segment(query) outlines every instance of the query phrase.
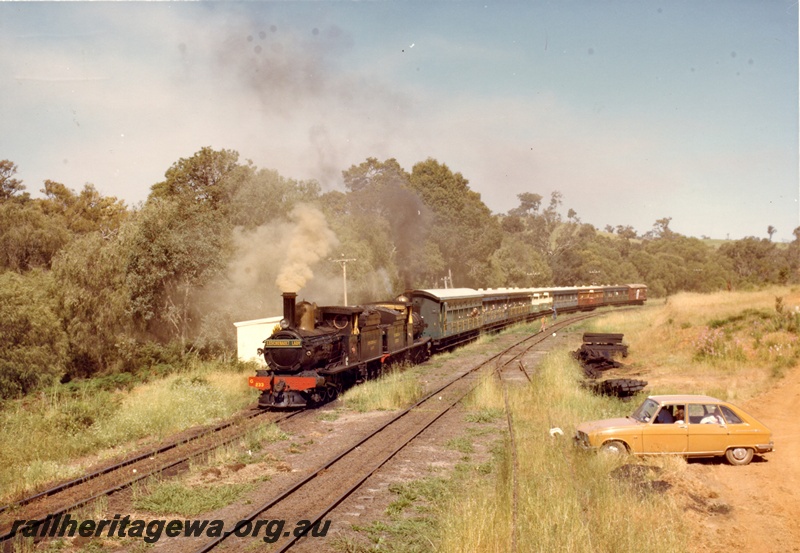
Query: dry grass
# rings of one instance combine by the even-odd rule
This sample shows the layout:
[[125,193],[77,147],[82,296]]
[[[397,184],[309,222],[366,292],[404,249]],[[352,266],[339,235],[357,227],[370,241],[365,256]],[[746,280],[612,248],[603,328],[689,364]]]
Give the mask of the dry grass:
[[[535,385],[511,389],[509,395],[514,421],[519,462],[516,540],[518,551],[596,552],[681,551],[686,547],[686,533],[681,524],[677,506],[667,497],[647,491],[647,484],[611,478],[610,474],[622,464],[632,460],[585,454],[572,446],[570,437],[577,423],[588,418],[601,418],[629,411],[631,406],[615,400],[594,396],[577,386],[578,369],[566,353],[549,356],[538,373],[539,379]],[[461,490],[442,508],[440,552],[468,551],[505,552],[512,550],[512,473],[509,443],[506,439],[506,448],[499,455],[496,468],[488,477],[470,480],[469,487]],[[472,410],[495,410],[502,405],[502,393],[497,382],[490,379],[485,381],[470,401]],[[555,426],[561,427],[565,435],[555,438],[548,431]]]
[[422,396],[422,387],[418,371],[404,367],[399,367],[377,379],[369,381],[354,387],[345,392],[341,398],[343,405],[347,408],[362,412],[377,410],[394,410],[410,406]]
[[100,391],[66,394],[55,390],[17,403],[0,413],[0,500],[7,501],[51,481],[74,477],[99,459],[111,457],[195,425],[208,424],[228,416],[254,401],[254,391],[248,387],[245,374],[222,369],[212,364],[199,363],[191,372],[171,376],[141,385],[130,391]]
[[[653,300],[645,308],[632,311],[610,313],[588,324],[588,330],[598,332],[623,332],[630,349],[630,356],[624,360],[630,372],[641,373],[650,384],[649,389],[659,393],[704,393],[734,401],[747,399],[765,391],[788,369],[800,364],[800,344],[796,330],[792,331],[791,319],[800,303],[800,290],[775,287],[755,292],[722,292],[711,294],[681,293],[664,300]],[[783,315],[776,312],[776,300],[782,297]]]

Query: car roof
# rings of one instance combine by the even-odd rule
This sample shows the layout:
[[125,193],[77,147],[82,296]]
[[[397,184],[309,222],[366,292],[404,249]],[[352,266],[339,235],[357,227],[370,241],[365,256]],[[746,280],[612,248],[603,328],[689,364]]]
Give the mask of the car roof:
[[672,395],[657,395],[649,396],[649,398],[661,404],[666,403],[684,402],[695,403],[724,403],[724,402],[716,398],[705,395],[676,394]]

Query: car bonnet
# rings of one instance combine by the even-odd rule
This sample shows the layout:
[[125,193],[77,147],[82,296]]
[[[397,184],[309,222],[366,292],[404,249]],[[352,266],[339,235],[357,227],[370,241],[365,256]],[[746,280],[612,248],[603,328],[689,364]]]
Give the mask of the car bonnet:
[[646,424],[626,416],[625,418],[616,418],[585,422],[578,425],[577,430],[587,434],[599,431],[617,428],[633,427]]

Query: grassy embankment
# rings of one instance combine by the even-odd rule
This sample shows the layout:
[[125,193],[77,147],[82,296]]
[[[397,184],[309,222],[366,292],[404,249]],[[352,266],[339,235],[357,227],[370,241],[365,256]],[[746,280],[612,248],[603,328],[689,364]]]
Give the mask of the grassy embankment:
[[630,372],[639,373],[650,383],[649,390],[658,393],[703,393],[733,401],[743,401],[768,389],[788,370],[800,363],[800,290],[785,288],[771,288],[754,292],[723,292],[712,294],[678,294],[667,299],[651,300],[646,308],[631,313],[612,312],[587,324],[588,331],[623,332],[631,354],[624,360]]
[[181,373],[154,380],[127,390],[107,390],[87,382],[77,388],[59,387],[19,401],[8,402],[0,413],[0,502],[6,502],[50,481],[77,476],[94,462],[158,440],[191,426],[208,424],[228,416],[255,401],[256,393],[247,386],[247,371],[244,367],[196,362]]
[[[487,380],[472,397],[466,421],[467,433],[443,445],[466,453],[450,478],[435,476],[389,488],[398,496],[388,510],[390,521],[358,528],[374,545],[352,540],[340,540],[338,549],[350,552],[391,551],[510,551],[513,535],[519,551],[685,551],[689,533],[673,497],[659,493],[656,480],[676,481],[687,467],[681,458],[624,459],[584,454],[573,447],[569,438],[580,421],[628,414],[633,405],[614,399],[595,396],[579,386],[582,373],[566,351],[551,354],[537,371],[535,384],[509,390],[518,454],[516,527],[512,534],[512,465],[509,439],[502,429],[505,416],[501,390],[496,381]],[[681,294],[634,311],[612,312],[586,325],[586,331],[623,332],[631,350],[627,370],[650,382],[649,393],[707,393],[729,399],[745,399],[773,386],[800,358],[798,337],[800,293],[779,288],[758,292],[703,295]],[[493,432],[505,436],[496,441],[491,463],[470,463],[471,439],[483,433],[474,426],[495,424]],[[656,467],[621,478],[611,477],[623,464],[632,462]],[[548,430],[556,425],[562,428],[565,436],[552,439]]]

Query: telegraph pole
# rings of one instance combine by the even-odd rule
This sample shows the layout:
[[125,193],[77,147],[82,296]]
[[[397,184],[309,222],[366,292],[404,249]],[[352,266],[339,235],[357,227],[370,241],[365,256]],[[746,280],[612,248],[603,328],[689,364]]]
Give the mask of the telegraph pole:
[[358,260],[355,258],[345,258],[343,253],[341,259],[329,259],[329,261],[338,263],[341,265],[343,273],[343,300],[344,306],[348,305],[347,289],[346,270],[346,264],[349,262],[353,262]]

